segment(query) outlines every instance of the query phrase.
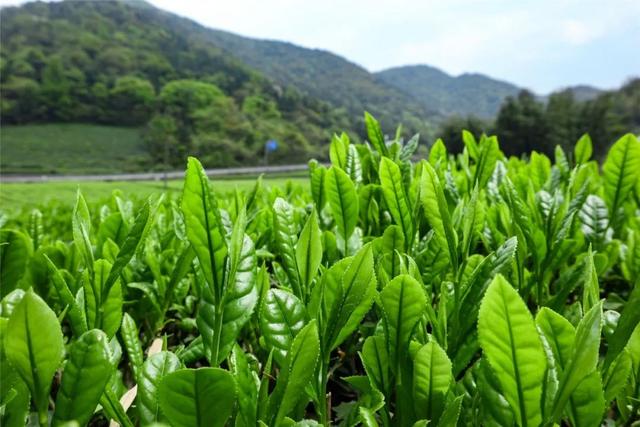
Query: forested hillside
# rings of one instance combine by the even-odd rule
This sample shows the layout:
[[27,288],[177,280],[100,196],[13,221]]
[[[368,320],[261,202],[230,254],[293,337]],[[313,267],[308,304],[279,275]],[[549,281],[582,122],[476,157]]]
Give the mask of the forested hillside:
[[412,97],[398,90],[358,65],[330,52],[322,50],[304,48],[285,42],[252,39],[221,31],[209,30],[206,37],[243,61],[283,85],[292,85],[303,92],[328,102],[332,105],[342,108],[362,126],[362,112],[367,109],[389,127],[401,122],[406,127],[413,130],[425,130],[430,121],[438,120],[442,113],[436,108],[426,107]]
[[145,135],[152,152],[162,156],[163,151],[153,145],[170,146],[170,158],[181,164],[183,153],[198,153],[208,165],[254,162],[267,139],[277,139],[281,145],[273,157],[296,161],[320,154],[332,132],[338,129],[353,129],[350,118],[326,103],[300,93],[293,88],[274,85],[271,81],[195,33],[180,31],[166,23],[167,19],[182,20],[143,3],[101,2],[63,2],[59,3],[30,3],[18,8],[2,8],[2,42],[1,61],[2,123],[7,124],[46,122],[85,122],[146,127]]
[[[464,74],[455,78],[429,65],[399,67],[374,73],[330,52],[305,48],[284,42],[252,39],[208,28],[140,1],[126,2],[116,1],[34,3],[1,9],[0,104],[3,125],[50,123],[79,123],[138,128],[149,156],[128,164],[135,168],[179,167],[187,154],[198,156],[207,167],[260,163],[266,140],[277,139],[279,148],[269,156],[271,162],[302,162],[311,157],[328,158],[327,144],[334,132],[345,129],[355,141],[364,137],[363,111],[370,111],[380,122],[384,131],[392,136],[401,122],[406,136],[419,132],[427,145],[440,135],[453,153],[462,148],[461,129],[466,128],[478,136],[483,132],[496,132],[505,142],[505,151],[514,155],[534,149],[551,154],[556,145],[570,144],[586,132],[592,134],[596,155],[604,152],[623,130],[640,131],[638,81],[631,81],[619,91],[603,92],[588,86],[578,86],[544,97],[521,90],[518,86],[479,74]],[[10,138],[3,143],[2,170],[26,171],[22,159],[11,159],[11,153],[23,152],[5,146],[15,140]]]

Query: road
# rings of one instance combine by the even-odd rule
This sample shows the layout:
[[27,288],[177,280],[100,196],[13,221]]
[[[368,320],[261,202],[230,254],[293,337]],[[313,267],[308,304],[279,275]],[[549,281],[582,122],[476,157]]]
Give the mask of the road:
[[[162,180],[166,177],[168,179],[180,179],[184,177],[184,171],[173,171],[165,173],[160,172],[117,174],[75,175],[22,175],[0,176],[0,183],[26,183],[49,182],[74,181],[145,181]],[[252,175],[295,172],[298,171],[304,171],[308,169],[308,164],[298,164],[296,165],[281,165],[267,166],[226,168],[210,169],[205,170],[209,177],[213,177],[243,175]]]

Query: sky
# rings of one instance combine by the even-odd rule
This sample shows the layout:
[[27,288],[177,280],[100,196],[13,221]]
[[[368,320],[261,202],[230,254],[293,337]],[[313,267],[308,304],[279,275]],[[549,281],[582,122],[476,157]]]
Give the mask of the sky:
[[[429,64],[453,75],[469,72],[478,72],[528,88],[542,94],[570,85],[587,84],[606,89],[619,87],[629,77],[640,76],[640,0],[313,0],[149,0],[155,6],[192,19],[203,25],[252,37],[288,41],[305,47],[329,50],[372,71],[409,64]],[[18,0],[0,0],[0,5],[23,3]]]

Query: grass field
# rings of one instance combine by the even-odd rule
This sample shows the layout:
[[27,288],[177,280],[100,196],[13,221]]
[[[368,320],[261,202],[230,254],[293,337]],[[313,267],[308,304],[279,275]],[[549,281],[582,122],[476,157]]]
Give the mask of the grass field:
[[[128,197],[138,198],[161,193],[165,190],[164,183],[160,181],[114,182],[71,182],[29,183],[6,183],[0,184],[0,209],[10,212],[34,207],[45,204],[53,200],[57,200],[63,203],[73,204],[75,200],[77,189],[81,190],[88,202],[96,202],[109,197],[114,190],[119,189]],[[221,179],[212,181],[214,190],[222,193],[232,191],[236,188],[240,190],[249,190],[255,185],[255,177],[245,179]],[[294,175],[290,177],[276,177],[263,179],[265,186],[276,186],[285,187],[288,182],[308,188],[308,178]],[[179,180],[169,181],[166,189],[169,194],[177,194],[182,191],[183,181]]]
[[35,125],[3,126],[0,130],[0,167],[3,174],[68,174],[113,173],[139,171],[141,165],[149,162],[149,157],[145,150],[140,130],[136,128],[132,128],[83,124],[39,124]]

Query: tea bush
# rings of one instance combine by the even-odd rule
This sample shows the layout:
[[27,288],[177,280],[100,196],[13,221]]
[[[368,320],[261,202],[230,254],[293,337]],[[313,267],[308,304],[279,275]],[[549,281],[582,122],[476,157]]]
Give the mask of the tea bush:
[[504,157],[496,137],[463,135],[463,154],[450,156],[441,140],[436,142],[425,159],[413,161],[419,138],[386,140],[376,120],[366,115],[368,144],[352,144],[345,133],[332,139],[329,166],[309,162],[310,192],[294,186],[266,190],[259,178],[251,191],[217,196],[197,159],[189,158],[181,199],[161,198],[134,204],[117,192],[104,204],[89,207],[80,193],[69,222],[46,221],[49,211],[34,211],[29,218],[3,218],[0,313],[2,385],[1,407],[2,425],[104,425],[109,419],[121,425],[222,426],[309,426],[318,425],[415,426],[494,425],[509,426],[635,424],[640,418],[640,141],[629,133],[613,144],[602,166],[592,160],[589,136],[581,137],[572,154],[557,148],[553,159],[534,152],[527,158]]

